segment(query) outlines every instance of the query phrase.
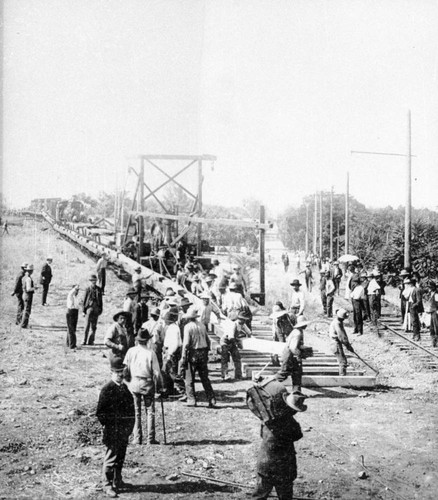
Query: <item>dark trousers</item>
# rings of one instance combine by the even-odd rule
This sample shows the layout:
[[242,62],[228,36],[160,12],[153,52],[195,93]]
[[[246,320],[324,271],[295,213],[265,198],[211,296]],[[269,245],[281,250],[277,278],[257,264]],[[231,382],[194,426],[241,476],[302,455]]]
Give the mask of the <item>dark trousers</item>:
[[68,347],[72,349],[76,348],[77,339],[76,338],[76,331],[78,320],[78,309],[67,309],[66,317],[67,325],[67,330],[68,328],[66,343]]
[[401,316],[401,324],[403,325],[406,313],[407,302],[405,298],[402,296],[400,300]]
[[104,268],[97,272],[98,281],[98,285],[102,293],[103,296],[104,292],[106,284],[106,269]]
[[339,278],[334,278],[333,280],[335,287],[335,292],[338,296],[339,295],[340,289],[340,278],[338,279]]
[[302,360],[298,359],[289,349],[290,348],[285,348],[281,360],[281,366],[279,370],[275,375],[275,377],[278,381],[282,382],[287,379],[288,376],[291,376],[293,388],[294,391],[298,390],[299,391],[301,390],[302,380]]
[[122,482],[122,470],[125,458],[128,442],[124,442],[122,443],[115,443],[111,446],[108,446],[104,456],[103,469],[103,480],[105,486],[113,486],[117,487],[118,484]]
[[135,413],[134,439],[138,444],[142,444],[143,435],[141,418],[142,410],[142,401],[144,402],[147,424],[147,440],[150,442],[155,440],[155,405],[154,394],[150,395],[135,393],[133,393]]
[[410,309],[411,327],[412,325],[413,336],[413,340],[418,341],[420,341],[420,335],[421,327],[419,315],[417,311],[411,310]]
[[378,312],[378,297],[375,295],[369,295],[370,310],[371,316],[371,321],[374,326],[377,326]]
[[17,325],[21,324],[23,317],[24,305],[24,301],[21,294],[19,295],[17,295],[17,308],[16,325]]
[[325,291],[322,291],[320,292],[322,305],[323,306],[323,310],[324,314],[327,314],[327,295]]
[[188,366],[186,372],[185,383],[186,387],[187,401],[192,404],[196,402],[195,387],[195,376],[197,371],[208,401],[211,401],[215,397],[208,374],[208,348],[198,349],[190,351],[188,357]]
[[327,315],[329,318],[333,317],[333,310],[334,296],[333,294],[329,294],[328,296],[327,294]]
[[221,374],[224,379],[227,375],[228,369],[228,364],[231,356],[234,366],[234,374],[236,379],[242,378],[241,359],[239,349],[235,341],[221,346]]
[[[98,319],[99,315],[98,310],[92,307],[87,309],[86,313],[85,324],[84,337],[83,344],[93,345],[94,343],[97,326]],[[90,332],[91,329],[91,334]]]
[[364,299],[361,300],[361,305],[363,313],[363,319],[364,321],[369,320],[371,320],[371,313],[370,308],[369,297],[367,294]]
[[353,308],[354,330],[355,333],[363,334],[363,324],[362,307],[361,300],[359,300],[353,299],[352,302]]
[[23,294],[24,308],[21,326],[23,328],[27,328],[28,326],[30,316],[32,307],[33,295],[33,293],[28,293],[24,295]]
[[47,302],[47,297],[49,289],[50,284],[43,284],[42,287],[42,305],[45,305]]
[[275,488],[277,495],[280,500],[293,500],[293,481],[282,480],[278,479],[270,478],[260,474],[258,474],[257,483],[256,487],[251,496],[254,500],[264,500],[268,498],[273,488]]

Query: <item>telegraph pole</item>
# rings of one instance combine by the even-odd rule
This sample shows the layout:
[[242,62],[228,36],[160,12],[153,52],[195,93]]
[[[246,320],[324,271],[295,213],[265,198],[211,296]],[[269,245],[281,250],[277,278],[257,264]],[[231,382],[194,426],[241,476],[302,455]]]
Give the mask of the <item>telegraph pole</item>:
[[340,236],[339,221],[337,221],[337,260],[339,259],[340,253]]
[[323,195],[322,191],[320,191],[319,196],[320,213],[319,230],[319,253],[320,259],[322,259],[323,247],[323,232],[322,228],[323,214],[323,210],[322,203]]
[[330,260],[333,261],[333,186],[331,187],[330,196]]
[[317,249],[317,192],[315,192],[314,199],[314,213],[313,242],[313,254],[316,255]]
[[344,253],[347,254],[349,253],[349,173],[347,170],[346,198],[345,199],[345,240]]
[[309,250],[309,207],[307,203],[306,204],[306,231],[305,248],[306,258],[307,258]]
[[405,217],[404,240],[404,268],[411,268],[411,222],[412,200],[411,170],[412,164],[412,158],[417,157],[411,153],[411,111],[408,109],[407,120],[407,154],[363,151],[351,151],[351,154],[364,154],[375,155],[396,156],[407,157],[406,168],[406,194]]

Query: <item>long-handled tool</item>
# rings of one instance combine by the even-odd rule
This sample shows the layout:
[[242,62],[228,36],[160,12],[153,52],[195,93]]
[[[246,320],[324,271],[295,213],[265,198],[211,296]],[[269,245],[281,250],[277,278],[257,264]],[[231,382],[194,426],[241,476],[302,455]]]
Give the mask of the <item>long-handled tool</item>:
[[372,370],[377,375],[379,374],[379,370],[377,370],[368,363],[362,358],[354,351],[351,351],[359,360]]
[[162,419],[163,433],[164,445],[168,444],[167,443],[166,434],[165,420],[164,405],[163,397],[160,397],[161,406],[162,414]]

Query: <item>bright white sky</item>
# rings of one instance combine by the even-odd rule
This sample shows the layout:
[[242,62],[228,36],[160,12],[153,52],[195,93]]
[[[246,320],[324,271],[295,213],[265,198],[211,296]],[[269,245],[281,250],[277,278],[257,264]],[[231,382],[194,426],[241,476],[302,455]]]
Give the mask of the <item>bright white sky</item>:
[[[20,208],[36,197],[69,196],[80,191],[95,195],[101,190],[110,192],[125,183],[129,156],[140,154],[211,154],[217,156],[214,170],[205,168],[204,202],[236,205],[249,196],[260,199],[274,212],[299,203],[304,195],[334,186],[336,193],[345,191],[346,170],[350,170],[350,192],[368,206],[404,205],[406,158],[381,156],[351,156],[350,150],[407,153],[407,109],[412,111],[413,190],[413,206],[437,209],[438,197],[438,2],[430,0],[219,0],[4,0],[4,157],[2,190],[9,204]],[[147,177],[153,187],[162,178]]]

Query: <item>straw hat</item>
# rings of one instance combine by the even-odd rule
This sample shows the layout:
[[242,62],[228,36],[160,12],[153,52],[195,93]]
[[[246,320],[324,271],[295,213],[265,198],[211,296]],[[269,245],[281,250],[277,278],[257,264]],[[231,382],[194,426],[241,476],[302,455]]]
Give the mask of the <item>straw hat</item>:
[[310,322],[306,320],[305,316],[301,315],[297,317],[297,322],[294,326],[294,328],[304,328],[308,326]]

